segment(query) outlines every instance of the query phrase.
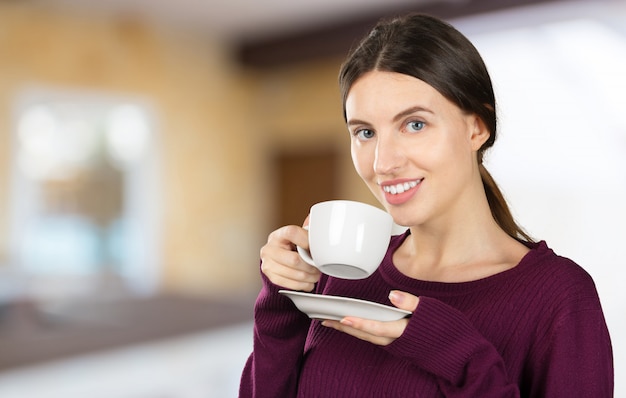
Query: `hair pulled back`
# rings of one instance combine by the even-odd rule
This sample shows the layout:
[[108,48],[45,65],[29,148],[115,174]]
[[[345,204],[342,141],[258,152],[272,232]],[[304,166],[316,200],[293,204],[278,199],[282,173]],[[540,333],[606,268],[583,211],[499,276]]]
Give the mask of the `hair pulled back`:
[[465,112],[477,115],[491,134],[477,154],[481,177],[492,215],[501,228],[512,237],[532,241],[531,237],[516,223],[500,190],[492,177],[483,164],[483,153],[495,143],[497,128],[496,105],[491,79],[482,58],[471,42],[462,34],[448,23],[427,15],[416,13],[388,20],[381,20],[361,42],[352,50],[340,70],[339,81],[342,98],[344,119],[346,115],[345,108],[348,92],[356,80],[366,73],[374,70],[399,73],[415,77],[427,83]]

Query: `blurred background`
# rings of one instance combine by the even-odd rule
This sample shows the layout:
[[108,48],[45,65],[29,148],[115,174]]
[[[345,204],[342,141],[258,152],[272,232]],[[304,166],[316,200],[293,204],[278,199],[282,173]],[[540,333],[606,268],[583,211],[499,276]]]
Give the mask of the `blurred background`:
[[487,158],[488,167],[501,186],[518,220],[536,239],[545,239],[557,252],[575,260],[595,278],[615,347],[616,397],[626,397],[626,288],[626,121],[626,1],[509,0],[321,0],[314,2],[228,0],[106,0],[0,0],[0,397],[200,398],[237,396],[238,377],[251,348],[253,302],[259,288],[258,251],[272,228],[288,223],[301,223],[313,202],[336,198],[375,202],[353,170],[336,81],[338,69],[347,50],[379,17],[418,10],[448,19],[475,43],[492,74],[500,107],[500,139]]

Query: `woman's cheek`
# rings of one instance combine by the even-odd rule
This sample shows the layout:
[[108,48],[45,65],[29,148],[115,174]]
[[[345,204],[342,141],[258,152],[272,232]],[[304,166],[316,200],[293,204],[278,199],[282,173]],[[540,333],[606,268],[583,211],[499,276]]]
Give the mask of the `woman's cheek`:
[[361,178],[366,182],[374,176],[374,165],[373,167],[374,158],[373,154],[369,154],[368,148],[365,148],[357,143],[353,142],[351,148],[351,154],[353,162],[355,169]]

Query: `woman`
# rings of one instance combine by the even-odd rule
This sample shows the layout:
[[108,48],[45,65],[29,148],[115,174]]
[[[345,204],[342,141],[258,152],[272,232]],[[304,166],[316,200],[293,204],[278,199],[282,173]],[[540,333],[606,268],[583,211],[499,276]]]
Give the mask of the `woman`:
[[[377,271],[365,280],[350,281],[329,277],[303,262],[294,250],[294,245],[308,247],[307,232],[298,226],[287,226],[274,231],[261,251],[263,287],[255,306],[254,350],[243,372],[239,396],[243,397],[610,397],[613,391],[613,369],[610,339],[594,283],[586,272],[570,260],[556,255],[543,241],[536,243],[516,225],[498,188],[482,163],[483,155],[496,139],[496,106],[490,78],[478,52],[465,37],[448,24],[428,16],[413,14],[378,24],[350,55],[339,73],[345,117],[351,138],[351,154],[357,172],[398,224],[410,227],[405,234],[392,237],[386,257]],[[288,298],[277,293],[280,288],[367,299],[414,312],[410,318],[387,323],[347,316],[340,321],[313,321],[297,310]]]

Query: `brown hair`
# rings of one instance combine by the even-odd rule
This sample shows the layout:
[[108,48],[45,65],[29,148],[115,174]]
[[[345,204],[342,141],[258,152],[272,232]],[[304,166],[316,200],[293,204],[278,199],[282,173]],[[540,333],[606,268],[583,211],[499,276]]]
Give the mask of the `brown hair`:
[[508,234],[516,239],[533,240],[515,221],[500,190],[482,162],[484,152],[495,143],[497,122],[495,97],[490,77],[482,58],[471,42],[462,34],[449,24],[436,18],[421,14],[409,14],[389,20],[381,20],[361,42],[350,53],[341,68],[339,78],[345,117],[345,103],[350,88],[359,77],[368,72],[374,70],[400,73],[412,76],[426,82],[464,111],[478,116],[490,132],[490,136],[478,151],[478,159],[481,177],[492,215],[500,227]]

